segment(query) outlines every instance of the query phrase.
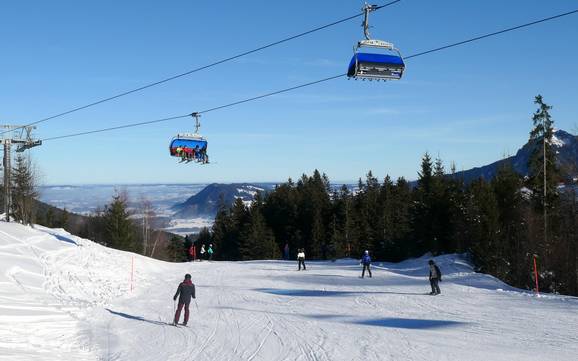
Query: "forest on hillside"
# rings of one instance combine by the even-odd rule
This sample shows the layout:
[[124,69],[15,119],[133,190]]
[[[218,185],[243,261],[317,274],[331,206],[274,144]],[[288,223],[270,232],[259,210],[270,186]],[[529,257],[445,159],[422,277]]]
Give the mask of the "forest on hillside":
[[294,256],[298,248],[305,248],[308,257],[313,259],[358,258],[364,250],[369,250],[375,259],[394,262],[426,254],[469,253],[478,271],[494,275],[512,285],[528,289],[535,288],[533,264],[536,259],[540,287],[546,291],[578,295],[576,184],[572,176],[576,170],[560,169],[554,161],[555,155],[552,144],[553,122],[549,113],[550,108],[538,95],[535,102],[539,108],[533,116],[534,126],[530,134],[534,149],[529,165],[530,174],[524,177],[516,173],[509,164],[504,164],[492,180],[480,178],[467,184],[455,174],[455,169],[447,171],[441,159],[433,159],[427,153],[423,156],[415,187],[402,177],[395,180],[386,175],[381,181],[370,170],[353,193],[345,186],[333,190],[329,178],[315,169],[311,176],[304,175],[296,182],[290,179],[270,192],[257,197],[249,208],[239,199],[230,209],[222,205],[211,230],[205,229],[200,235],[200,243],[213,243],[218,260],[241,260],[278,258],[286,243]]

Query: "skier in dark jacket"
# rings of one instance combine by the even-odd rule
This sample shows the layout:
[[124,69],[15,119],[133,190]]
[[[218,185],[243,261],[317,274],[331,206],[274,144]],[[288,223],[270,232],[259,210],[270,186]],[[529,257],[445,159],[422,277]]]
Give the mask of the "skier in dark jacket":
[[367,268],[367,270],[371,279],[372,277],[372,275],[370,267],[371,263],[371,259],[369,255],[369,251],[367,250],[366,250],[363,255],[361,261],[363,268],[361,278],[364,278],[364,275]]
[[180,313],[184,305],[185,314],[184,312],[184,320],[183,325],[187,325],[189,317],[189,306],[191,301],[191,297],[196,299],[195,292],[195,287],[191,280],[191,274],[186,274],[183,282],[179,284],[178,288],[173,298],[176,302],[177,296],[179,296],[178,308],[176,309],[173,325],[177,325],[180,318]]
[[441,271],[440,270],[433,260],[429,260],[429,264],[430,270],[429,277],[430,283],[432,290],[429,295],[437,295],[441,293],[438,283],[442,281],[441,277],[442,277]]

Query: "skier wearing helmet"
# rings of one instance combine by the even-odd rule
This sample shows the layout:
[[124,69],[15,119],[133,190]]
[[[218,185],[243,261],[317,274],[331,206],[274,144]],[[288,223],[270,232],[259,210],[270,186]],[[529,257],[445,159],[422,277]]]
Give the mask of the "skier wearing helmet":
[[371,279],[372,277],[372,275],[370,267],[371,263],[371,258],[369,255],[369,251],[367,250],[366,249],[362,257],[361,262],[363,266],[363,268],[361,278],[364,278],[364,275],[367,268],[367,270]]
[[177,297],[179,297],[178,307],[176,310],[173,325],[177,325],[180,318],[180,313],[184,305],[184,321],[182,325],[187,325],[189,317],[189,306],[191,301],[191,297],[196,299],[195,292],[195,287],[191,280],[191,274],[186,274],[183,282],[179,284],[178,288],[173,298],[176,302]]

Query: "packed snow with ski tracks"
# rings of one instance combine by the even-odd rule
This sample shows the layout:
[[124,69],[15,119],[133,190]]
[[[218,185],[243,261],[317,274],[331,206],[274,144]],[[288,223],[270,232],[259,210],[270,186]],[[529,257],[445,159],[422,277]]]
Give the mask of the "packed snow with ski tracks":
[[[267,360],[576,360],[578,353],[578,298],[550,295],[539,296],[509,287],[493,277],[473,272],[467,261],[456,255],[437,257],[436,261],[444,274],[440,296],[429,296],[427,257],[394,264],[374,263],[373,278],[360,278],[361,268],[355,259],[332,262],[307,262],[307,271],[297,271],[295,262],[276,261],[169,263],[110,249],[71,235],[64,231],[0,222],[0,360]],[[190,273],[197,288],[197,303],[191,303],[191,319],[188,327],[170,325],[174,311],[173,294],[186,273]]]

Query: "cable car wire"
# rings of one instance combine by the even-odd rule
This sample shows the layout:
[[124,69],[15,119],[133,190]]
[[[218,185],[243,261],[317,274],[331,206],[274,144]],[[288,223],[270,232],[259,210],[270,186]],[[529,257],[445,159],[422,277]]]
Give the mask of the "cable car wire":
[[[476,41],[508,32],[516,30],[547,21],[556,19],[573,14],[578,13],[578,9],[572,11],[531,22],[498,31],[475,37],[429,50],[413,54],[405,57],[406,60],[429,54]],[[348,74],[341,74],[314,81],[257,96],[215,107],[197,112],[198,114],[205,113],[241,104],[298,89],[317,84],[336,79],[341,77],[345,77]],[[43,142],[46,141],[73,137],[90,134],[127,128],[157,123],[191,116],[192,114],[182,115],[142,122],[95,130],[60,136],[52,137],[43,139]]]
[[[15,130],[34,125],[86,109],[131,94],[171,81],[218,65],[267,49],[281,44],[316,32],[342,23],[363,16],[363,12],[333,22],[271,43],[259,47],[251,50],[240,53],[188,71],[168,77],[164,79],[130,90],[78,107],[69,110],[52,116],[47,117],[18,128],[12,129]],[[396,4],[402,0],[396,0],[376,7],[375,10],[381,9]],[[1,135],[11,131],[0,132]]]
[[527,27],[540,23],[552,20],[573,14],[578,13],[578,9],[568,12],[542,19],[528,23],[505,29],[494,32],[465,40],[433,49],[414,54],[403,58],[408,59],[439,51],[454,47],[486,38]]

